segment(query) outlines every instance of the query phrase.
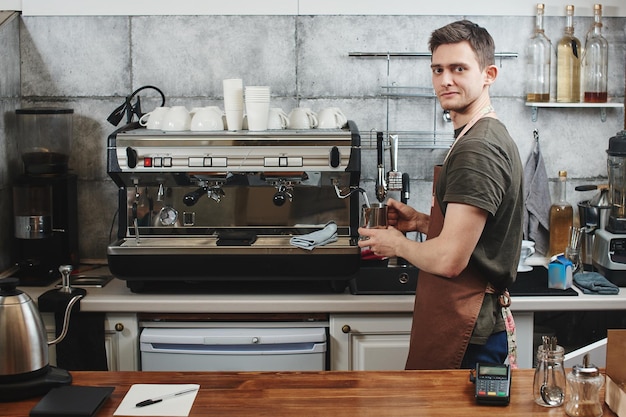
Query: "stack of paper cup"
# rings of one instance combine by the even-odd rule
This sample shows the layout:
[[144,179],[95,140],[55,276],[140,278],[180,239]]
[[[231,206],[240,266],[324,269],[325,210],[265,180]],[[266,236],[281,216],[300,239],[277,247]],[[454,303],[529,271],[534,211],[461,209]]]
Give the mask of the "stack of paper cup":
[[248,128],[251,131],[262,131],[267,130],[270,104],[270,86],[245,86],[245,100]]
[[224,106],[228,130],[231,131],[241,130],[243,123],[244,106],[243,89],[243,84],[242,79],[223,79],[224,101]]

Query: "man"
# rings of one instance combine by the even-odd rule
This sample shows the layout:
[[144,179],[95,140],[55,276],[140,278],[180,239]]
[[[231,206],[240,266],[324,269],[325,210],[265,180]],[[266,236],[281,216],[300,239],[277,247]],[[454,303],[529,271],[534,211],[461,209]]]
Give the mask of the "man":
[[[485,29],[467,20],[455,22],[434,31],[430,39],[432,82],[442,108],[449,111],[453,122],[456,138],[441,167],[435,169],[431,214],[427,215],[389,198],[389,229],[359,229],[359,233],[367,239],[359,242],[360,247],[369,247],[377,256],[402,257],[420,269],[419,273],[407,369],[473,368],[477,361],[503,363],[509,355],[506,324],[512,324],[506,289],[515,280],[522,239],[523,201],[522,186],[523,170],[517,147],[504,126],[497,118],[490,101],[489,88],[499,74],[494,59],[495,48],[493,39]],[[428,234],[426,242],[417,242],[407,239],[402,232],[417,231]]]

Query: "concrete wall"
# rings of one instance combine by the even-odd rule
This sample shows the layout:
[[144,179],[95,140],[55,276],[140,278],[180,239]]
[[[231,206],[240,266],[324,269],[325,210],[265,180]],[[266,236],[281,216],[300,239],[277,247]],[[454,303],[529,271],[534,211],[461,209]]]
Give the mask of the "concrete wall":
[[13,221],[12,214],[13,210],[12,203],[12,183],[21,168],[21,163],[18,159],[15,135],[14,110],[19,107],[20,97],[20,67],[19,32],[20,22],[18,13],[0,12],[0,163],[0,272],[9,266],[14,260],[12,254]]
[[[386,59],[349,57],[350,52],[410,51],[426,53],[429,34],[433,29],[466,16],[347,16],[317,15],[275,16],[23,16],[20,22],[20,51],[11,59],[20,60],[22,105],[56,105],[75,108],[74,140],[69,166],[79,175],[79,220],[82,258],[104,258],[116,207],[116,188],[106,174],[106,136],[115,129],[105,119],[133,90],[150,83],[164,90],[169,105],[217,105],[223,108],[221,80],[240,76],[246,85],[269,85],[272,90],[272,106],[289,110],[298,105],[319,109],[329,106],[339,106],[349,118],[356,122],[366,142],[375,130],[435,131],[439,134],[451,134],[452,126],[444,121],[434,98],[385,98],[381,87],[390,84],[431,89],[429,58],[391,60],[388,68]],[[533,146],[533,130],[538,129],[549,177],[555,177],[559,169],[567,169],[570,180],[569,200],[574,203],[594,194],[574,192],[573,185],[606,181],[606,148],[609,138],[623,128],[624,108],[608,108],[606,122],[601,121],[599,108],[540,109],[536,123],[531,120],[531,108],[524,105],[524,48],[533,28],[534,18],[470,16],[472,20],[486,27],[495,38],[497,52],[516,52],[520,57],[500,60],[500,76],[492,90],[493,101],[499,117],[504,121],[518,144],[524,162]],[[429,209],[432,165],[443,160],[445,149],[418,149],[410,143],[404,143],[399,160],[399,170],[410,173],[412,184],[411,204],[421,210]],[[618,101],[624,101],[624,68],[626,44],[626,17],[605,18],[604,32],[611,45],[609,92]],[[363,186],[374,201],[375,150],[367,148],[363,160]],[[562,31],[563,17],[547,17],[545,23],[548,36],[556,43]],[[144,110],[150,110],[160,103],[157,94],[149,93],[141,98]],[[591,21],[590,17],[576,18],[576,33],[581,39]],[[0,185],[4,191],[8,183],[4,178]],[[4,40],[6,28],[0,34]]]

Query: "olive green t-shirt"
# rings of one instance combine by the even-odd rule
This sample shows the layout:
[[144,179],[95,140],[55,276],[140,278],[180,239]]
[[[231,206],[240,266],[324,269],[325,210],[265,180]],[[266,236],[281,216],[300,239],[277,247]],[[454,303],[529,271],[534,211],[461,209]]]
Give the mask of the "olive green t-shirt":
[[[502,123],[498,119],[483,117],[453,146],[443,166],[436,187],[436,196],[445,216],[447,203],[458,203],[467,204],[486,210],[488,217],[483,231],[469,262],[498,290],[504,290],[514,282],[516,276],[522,238],[523,206],[523,169],[517,146]],[[504,323],[496,296],[487,295],[477,321],[470,343],[483,344],[491,334],[504,330]]]

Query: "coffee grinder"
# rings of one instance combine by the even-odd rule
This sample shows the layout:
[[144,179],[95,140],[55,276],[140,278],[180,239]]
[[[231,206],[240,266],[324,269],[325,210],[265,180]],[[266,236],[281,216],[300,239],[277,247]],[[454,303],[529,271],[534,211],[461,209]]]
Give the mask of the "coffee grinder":
[[18,149],[24,165],[24,173],[18,177],[13,186],[14,229],[18,271],[13,275],[19,278],[21,285],[30,286],[46,285],[60,278],[59,265],[69,265],[78,266],[77,189],[77,176],[68,172],[69,151],[71,146],[73,109],[61,108],[26,108],[16,110]]
[[595,268],[610,281],[619,286],[626,286],[626,129],[609,139],[608,158],[607,164],[609,181],[609,193],[610,209],[608,223],[605,230],[596,230],[594,239],[592,261]]

